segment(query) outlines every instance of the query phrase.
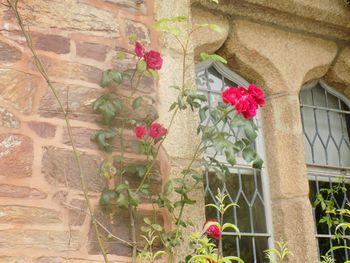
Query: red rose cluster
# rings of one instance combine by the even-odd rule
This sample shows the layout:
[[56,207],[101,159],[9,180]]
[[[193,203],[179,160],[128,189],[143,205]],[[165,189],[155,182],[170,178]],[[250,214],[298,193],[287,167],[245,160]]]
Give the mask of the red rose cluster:
[[167,129],[162,126],[162,125],[158,123],[154,123],[149,127],[148,131],[146,126],[137,126],[135,129],[135,134],[138,139],[143,139],[148,133],[148,136],[155,140],[161,139],[167,132]]
[[204,225],[204,229],[206,234],[211,237],[217,240],[220,240],[221,236],[221,231],[218,225],[218,221],[214,219],[208,219]]
[[235,107],[236,111],[243,114],[246,119],[252,119],[256,115],[258,107],[265,105],[265,95],[263,91],[258,87],[253,84],[250,84],[247,90],[243,87],[229,87],[222,92],[222,98],[224,103],[228,103]]
[[144,47],[143,46],[140,42],[136,42],[135,45],[135,50],[134,50],[137,57],[142,58],[145,60],[148,69],[156,70],[160,70],[162,66],[163,62],[163,60],[159,52],[151,50],[151,51],[146,52]]

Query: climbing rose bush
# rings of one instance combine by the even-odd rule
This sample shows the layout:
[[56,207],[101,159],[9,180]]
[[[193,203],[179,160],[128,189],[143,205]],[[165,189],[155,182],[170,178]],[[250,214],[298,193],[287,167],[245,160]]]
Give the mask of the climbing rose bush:
[[232,105],[236,109],[237,113],[241,114],[247,119],[251,119],[256,116],[257,111],[258,107],[265,104],[265,95],[263,91],[258,87],[253,84],[250,84],[247,90],[243,87],[229,87],[222,92],[222,96],[223,102]]

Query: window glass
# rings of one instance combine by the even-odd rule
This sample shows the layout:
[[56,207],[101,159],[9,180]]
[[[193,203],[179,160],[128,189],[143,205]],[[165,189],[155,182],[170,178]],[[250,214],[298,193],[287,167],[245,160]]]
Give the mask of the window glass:
[[[325,255],[329,249],[335,246],[349,246],[350,242],[348,238],[342,239],[335,238],[335,231],[336,225],[344,220],[343,216],[326,212],[319,200],[330,201],[334,204],[334,211],[345,208],[350,209],[349,205],[350,189],[350,148],[349,137],[350,113],[346,98],[329,88],[324,82],[320,81],[303,89],[300,93],[301,115],[303,127],[306,163],[308,164],[308,172],[310,191],[310,200],[313,205],[313,211],[315,222],[315,227],[316,235],[320,256]],[[338,262],[344,262],[350,258],[349,250],[345,249],[338,249],[331,253],[332,257]]]
[[[229,255],[240,256],[245,262],[262,263],[266,261],[264,258],[264,252],[268,247],[268,240],[270,236],[269,225],[266,219],[267,206],[264,194],[264,190],[263,177],[261,171],[249,167],[242,159],[238,158],[238,165],[230,168],[231,174],[225,178],[211,171],[204,169],[205,177],[205,203],[216,203],[215,196],[219,189],[224,193],[228,195],[227,201],[239,205],[239,207],[233,207],[226,212],[224,218],[224,222],[232,223],[238,226],[241,232],[241,239],[233,231],[223,233],[223,252],[225,256]],[[207,96],[209,111],[214,108],[221,99],[221,93],[226,87],[231,86],[235,87],[242,85],[242,79],[234,73],[227,69],[224,70],[225,74],[221,72],[223,69],[223,64],[209,64],[205,67],[197,67],[197,86],[200,91]],[[219,123],[217,129],[230,133],[233,141],[242,137],[244,132],[242,128],[238,127],[233,129],[229,124],[225,126]],[[207,206],[206,211],[206,219],[219,219],[219,215],[215,209]],[[221,153],[216,153],[214,147],[207,150],[204,158],[215,156],[219,161]],[[209,113],[207,119],[202,123],[211,125],[214,123]],[[241,82],[239,85],[237,79]]]

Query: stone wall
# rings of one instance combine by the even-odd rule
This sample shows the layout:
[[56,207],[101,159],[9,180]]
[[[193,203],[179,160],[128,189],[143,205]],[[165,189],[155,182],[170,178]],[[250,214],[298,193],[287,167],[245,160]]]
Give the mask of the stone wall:
[[[63,116],[53,95],[37,71],[29,49],[12,13],[6,6],[0,5],[0,12],[0,262],[33,263],[80,263],[84,262],[93,263],[101,262],[97,245],[81,190],[76,164],[74,160]],[[92,102],[105,91],[99,85],[102,71],[111,67],[124,68],[130,65],[130,59],[122,63],[115,58],[118,51],[132,52],[133,46],[128,39],[131,34],[136,34],[138,38],[150,48],[156,48],[157,40],[151,26],[154,20],[153,0],[148,0],[138,4],[133,0],[19,0],[19,10],[31,31],[34,47],[45,64],[59,96],[69,113],[78,150],[82,152],[81,159],[97,219],[116,235],[130,241],[129,220],[125,211],[100,209],[98,203],[99,193],[105,186],[105,181],[97,172],[102,155],[90,138],[99,127],[97,117],[91,109]],[[129,248],[119,242],[109,241],[106,246],[113,262],[128,262],[131,252]],[[155,96],[155,82],[143,80],[137,94]],[[131,147],[127,147],[126,157],[132,161],[143,161],[143,157],[134,152]],[[151,208],[149,204],[141,204],[138,214],[138,226],[143,214],[148,214]],[[119,96],[125,96],[128,87],[124,86],[120,92]],[[160,178],[155,178],[155,187],[160,188]],[[129,138],[134,137],[132,130],[125,132]],[[114,150],[118,152],[119,144],[115,141]],[[102,231],[104,242],[107,234]]]

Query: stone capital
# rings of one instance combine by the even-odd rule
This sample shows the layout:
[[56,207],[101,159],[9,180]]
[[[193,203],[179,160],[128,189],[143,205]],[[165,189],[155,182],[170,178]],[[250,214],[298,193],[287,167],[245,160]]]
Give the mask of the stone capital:
[[281,30],[276,28],[242,20],[234,20],[232,24],[232,30],[228,40],[226,42],[222,52],[232,66],[237,69],[241,74],[249,80],[256,82],[264,88],[268,94],[279,93],[283,91],[294,91],[298,92],[303,83],[324,76],[328,70],[333,60],[336,55],[337,47],[335,43],[321,39]]

